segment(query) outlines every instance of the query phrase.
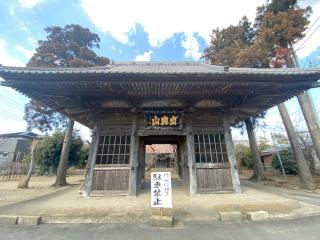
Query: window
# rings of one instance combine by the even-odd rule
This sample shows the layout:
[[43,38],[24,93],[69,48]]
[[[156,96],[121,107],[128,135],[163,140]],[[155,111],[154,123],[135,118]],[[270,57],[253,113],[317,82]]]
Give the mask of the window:
[[0,158],[8,158],[8,152],[0,151]]
[[224,134],[195,134],[194,137],[195,151],[196,163],[228,163],[228,159],[227,154],[224,138]]
[[129,164],[130,150],[130,137],[131,136],[128,135],[124,136],[101,136],[99,140],[97,155],[96,160],[96,164]]

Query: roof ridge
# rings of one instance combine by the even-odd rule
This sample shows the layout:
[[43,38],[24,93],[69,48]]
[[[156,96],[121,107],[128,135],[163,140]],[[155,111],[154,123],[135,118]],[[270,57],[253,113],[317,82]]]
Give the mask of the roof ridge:
[[131,65],[129,66],[136,65],[166,65],[183,66],[187,66],[191,65],[195,66],[199,66],[203,63],[200,61],[116,61],[112,64],[116,65],[123,66]]

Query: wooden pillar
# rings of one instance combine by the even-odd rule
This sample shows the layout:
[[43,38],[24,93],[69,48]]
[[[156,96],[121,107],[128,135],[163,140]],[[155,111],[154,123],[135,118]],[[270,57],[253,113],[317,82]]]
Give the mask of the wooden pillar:
[[137,185],[140,189],[144,188],[145,170],[145,155],[144,146],[144,142],[141,138],[139,141],[139,145],[138,162],[138,171],[139,173]]
[[192,125],[191,116],[189,116],[186,124],[187,136],[186,135],[187,141],[187,148],[188,158],[189,174],[190,194],[193,195],[197,193],[197,184],[196,167],[195,154],[194,143],[194,139]]
[[226,148],[230,165],[231,176],[232,178],[233,188],[235,193],[240,194],[241,192],[240,180],[237,166],[236,159],[236,155],[232,138],[231,131],[229,124],[225,122],[224,124],[225,132],[225,140]]
[[181,153],[182,153],[181,150],[181,140],[178,140],[177,148],[177,152],[176,154],[177,158],[176,160],[177,162],[178,174],[181,180],[184,181],[183,174],[183,170],[182,172],[183,166],[183,159],[182,159],[183,157]]
[[137,134],[138,116],[134,116],[133,121],[131,137],[130,148],[130,163],[129,182],[129,188],[128,195],[131,196],[136,196],[137,192],[137,179],[138,175],[137,171],[138,165],[138,161],[139,143],[139,139]]
[[187,193],[190,193],[190,186],[189,181],[190,177],[189,170],[188,159],[187,142],[187,137],[185,137],[182,142],[182,146],[183,164],[183,173],[185,188]]
[[98,127],[96,125],[93,130],[92,137],[92,139],[89,152],[87,167],[87,171],[86,176],[84,189],[83,196],[87,197],[91,197],[90,196],[92,190],[93,178],[94,171],[93,171],[96,160],[96,157],[98,146],[100,136],[100,132]]

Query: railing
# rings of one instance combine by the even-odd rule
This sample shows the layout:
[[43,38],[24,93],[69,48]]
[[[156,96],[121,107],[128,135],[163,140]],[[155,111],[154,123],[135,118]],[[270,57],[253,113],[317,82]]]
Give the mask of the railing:
[[197,189],[199,193],[204,192],[209,192],[232,191],[233,189],[231,174],[230,169],[230,165],[226,164],[197,164],[196,166],[197,182]]
[[99,193],[103,194],[104,192],[113,193],[124,193],[128,192],[129,184],[129,170],[130,170],[129,166],[125,166],[119,167],[121,166],[107,167],[100,167],[98,166],[94,168],[93,173],[93,187],[92,185],[93,194],[99,194]]

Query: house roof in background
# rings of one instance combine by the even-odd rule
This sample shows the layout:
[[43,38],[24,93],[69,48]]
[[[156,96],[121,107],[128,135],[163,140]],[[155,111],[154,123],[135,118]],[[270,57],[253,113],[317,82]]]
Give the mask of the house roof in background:
[[173,147],[171,144],[153,144],[151,145],[146,145],[146,153],[151,153],[149,154],[157,153],[155,154],[159,153],[163,153],[161,154],[168,153],[172,153],[174,152]]
[[0,139],[0,151],[11,152],[15,152],[17,144],[18,144],[19,139],[15,138],[13,139]]
[[0,134],[0,139],[7,138],[21,138],[28,139],[39,138],[40,136],[41,135],[31,132],[14,132],[16,133],[12,133]]

